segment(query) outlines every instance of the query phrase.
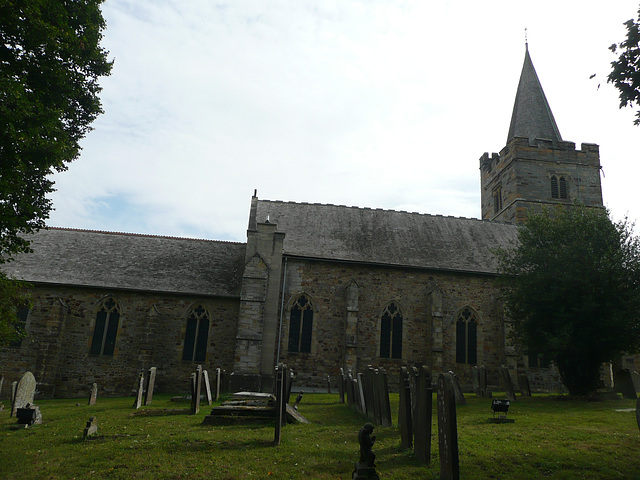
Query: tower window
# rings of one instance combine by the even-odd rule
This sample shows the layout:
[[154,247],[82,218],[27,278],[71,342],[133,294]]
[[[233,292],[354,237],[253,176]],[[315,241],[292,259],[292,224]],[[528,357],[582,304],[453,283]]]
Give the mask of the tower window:
[[113,355],[118,327],[120,314],[119,306],[113,298],[109,297],[102,302],[96,315],[96,319],[93,337],[91,346],[90,353],[94,355]]
[[402,358],[402,338],[403,320],[402,315],[398,307],[394,303],[390,303],[384,310],[381,319],[380,342],[380,358],[387,358],[398,359]]
[[493,194],[494,204],[494,213],[497,213],[501,211],[503,207],[502,194],[501,187],[499,187],[494,190]]
[[477,321],[476,316],[471,308],[465,306],[458,315],[456,323],[456,362],[469,364],[473,365],[477,364]]
[[559,197],[562,199],[567,199],[568,197],[567,188],[567,184],[566,180],[564,176],[563,176],[559,178]]
[[294,353],[311,353],[311,345],[313,325],[313,309],[311,304],[305,295],[300,295],[295,302],[291,310],[290,319],[288,351]]
[[[559,198],[559,195],[558,180],[556,176],[551,176],[551,197],[554,198]],[[566,185],[565,188],[566,190]]]
[[207,345],[209,328],[209,316],[203,305],[197,305],[190,313],[187,318],[187,323],[184,343],[183,356],[183,360],[203,362],[206,360]]

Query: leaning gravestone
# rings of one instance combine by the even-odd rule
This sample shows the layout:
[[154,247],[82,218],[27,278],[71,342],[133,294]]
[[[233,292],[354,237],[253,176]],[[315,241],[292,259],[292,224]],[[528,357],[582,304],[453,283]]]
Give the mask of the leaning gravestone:
[[14,406],[18,382],[14,380],[11,384],[11,397],[10,406],[11,404],[10,412],[10,416],[13,417],[15,416]]
[[457,377],[453,371],[449,371],[450,376],[451,375],[454,387],[454,388],[456,403],[462,405],[466,405],[466,400],[464,396],[462,391],[461,386]]
[[623,397],[629,399],[636,399],[637,397],[636,391],[633,382],[632,378],[631,373],[628,369],[620,369],[614,372],[614,391],[617,392],[622,393]]
[[345,402],[344,397],[345,390],[346,378],[344,371],[344,370],[341,366],[340,371],[340,375],[338,385],[339,400],[340,404]]
[[399,406],[398,421],[401,437],[401,445],[403,449],[408,449],[413,447],[413,429],[411,413],[411,394],[409,384],[409,376],[407,368],[403,366],[400,370],[399,387]]
[[4,377],[3,375],[0,379],[0,399],[2,398],[1,395],[4,382]]
[[97,396],[97,389],[98,391],[97,383],[93,383],[92,388],[90,395],[88,404],[90,405],[94,405],[96,404]]
[[146,406],[151,404],[153,396],[154,391],[156,374],[157,370],[157,367],[150,367],[148,373],[148,377],[144,397],[144,405]]
[[220,367],[216,368],[216,390],[215,401],[218,401],[220,397],[221,390],[221,386],[222,374]]
[[12,404],[12,411],[11,416],[15,416],[18,408],[24,408],[28,404],[33,404],[36,387],[36,380],[34,376],[31,372],[26,372],[17,384],[14,400]]
[[439,374],[437,395],[438,413],[438,425],[440,468],[440,478],[443,480],[456,480],[460,479],[459,464],[456,410],[455,394],[452,376],[447,373]]
[[514,388],[508,367],[502,365],[500,368],[500,372],[501,378],[505,391],[507,398],[512,402],[516,400]]
[[365,390],[364,377],[363,373],[357,373],[357,380],[354,380],[354,397],[356,400],[356,410],[362,414],[366,414],[366,403]]
[[141,407],[142,403],[144,387],[144,373],[142,370],[139,374],[138,383],[136,394],[136,399],[135,397],[133,408],[138,409]]
[[210,382],[208,372],[206,369],[202,371],[203,378],[205,386],[205,393],[209,407],[210,406],[212,405],[212,396]]
[[521,395],[521,396],[525,396],[532,397],[530,385],[528,377],[525,373],[523,373],[518,375],[518,382]]
[[198,365],[196,372],[191,374],[191,414],[198,414],[200,407],[201,384],[202,376],[202,366]]

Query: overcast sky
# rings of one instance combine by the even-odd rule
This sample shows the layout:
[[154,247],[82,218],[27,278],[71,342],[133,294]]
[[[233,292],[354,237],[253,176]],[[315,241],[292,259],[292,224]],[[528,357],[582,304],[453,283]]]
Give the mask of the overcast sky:
[[479,157],[485,152],[498,152],[505,146],[517,85],[524,58],[526,27],[530,54],[564,140],[600,144],[604,201],[616,219],[639,220],[640,128],[633,126],[633,109],[619,109],[617,93],[605,79],[614,56],[607,48],[625,37],[624,21],[637,16],[638,1],[585,2],[581,1],[352,0],[320,1],[107,0],[102,9],[107,22],[103,44],[115,61],[112,76],[101,80],[104,111],[83,143],[81,157],[55,177],[54,209],[48,223],[52,226],[240,241],[245,241],[250,201],[255,188],[262,199],[347,205],[469,217],[480,217]]

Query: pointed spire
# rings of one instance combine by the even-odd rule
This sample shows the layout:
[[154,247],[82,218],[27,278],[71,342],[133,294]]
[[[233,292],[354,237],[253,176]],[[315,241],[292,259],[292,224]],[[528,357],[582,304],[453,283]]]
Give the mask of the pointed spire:
[[530,57],[528,49],[528,42],[526,42],[526,52],[513,110],[507,142],[516,137],[522,137],[546,139],[557,142],[562,140],[561,136],[541,85]]

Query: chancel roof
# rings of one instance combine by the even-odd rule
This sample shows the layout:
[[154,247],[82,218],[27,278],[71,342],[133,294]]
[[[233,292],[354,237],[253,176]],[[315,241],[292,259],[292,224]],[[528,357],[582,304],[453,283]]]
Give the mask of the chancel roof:
[[277,225],[277,230],[285,233],[284,244],[284,255],[322,259],[442,270],[494,274],[497,270],[497,261],[492,251],[499,246],[508,247],[516,241],[517,229],[515,225],[481,220],[412,213],[398,211],[330,205],[258,200],[254,198],[254,211],[251,217],[252,221],[263,222],[267,219]]
[[92,287],[186,294],[239,297],[246,244],[203,240],[66,229],[50,228],[29,236],[33,253],[17,255],[16,260],[1,266],[3,272],[15,278],[34,283],[48,283]]
[[522,71],[516,95],[507,142],[516,137],[522,137],[552,140],[554,143],[562,140],[561,136],[531,59],[527,47]]

